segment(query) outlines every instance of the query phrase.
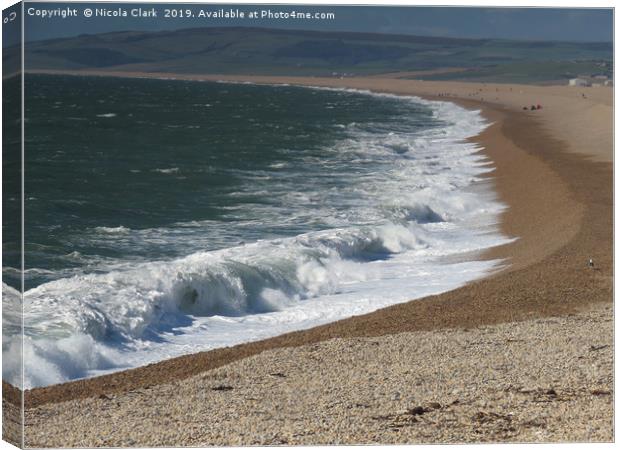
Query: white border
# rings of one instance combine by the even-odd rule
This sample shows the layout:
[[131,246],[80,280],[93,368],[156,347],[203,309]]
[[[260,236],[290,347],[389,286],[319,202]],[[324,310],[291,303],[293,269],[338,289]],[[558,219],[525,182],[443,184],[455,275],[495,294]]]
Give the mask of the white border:
[[[327,0],[316,0],[312,2],[277,0],[266,1],[218,0],[209,1],[191,0],[148,1],[142,0],[134,0],[120,3],[173,3],[186,4],[190,3],[203,4],[253,4],[276,5],[280,4],[342,6],[351,5],[386,6],[423,6],[446,7],[458,6],[465,7],[540,7],[563,8],[611,8],[615,6],[613,1],[603,0],[578,1],[574,0],[548,0],[542,1],[528,0],[501,2],[491,0],[481,1],[453,0],[445,2],[439,1],[390,0],[384,4],[379,0],[375,1],[363,0],[341,0],[334,2]],[[484,447],[493,449],[508,445],[511,450],[530,448],[534,445],[542,445],[546,448],[581,449],[592,448],[614,448],[615,444],[599,444],[585,443],[583,444],[489,444]],[[432,449],[449,447],[445,445],[418,445],[412,446],[406,445],[384,446],[379,445],[371,448],[392,449]],[[619,128],[614,108],[614,156],[617,136],[615,132]],[[17,2],[8,0],[0,0],[0,4],[3,10]],[[620,423],[617,412],[617,396],[614,411],[615,431]],[[0,450],[16,448],[4,441],[0,441]],[[614,263],[618,252],[619,247],[615,239],[615,225],[614,227]],[[475,448],[483,444],[471,444],[458,446],[465,449]],[[615,85],[615,64],[618,54],[616,46],[614,45],[614,87]],[[615,175],[617,168],[617,161],[614,157],[614,200],[616,195],[615,184]],[[614,202],[614,225],[618,223],[619,216]],[[310,448],[324,450],[334,450],[334,447],[317,446]],[[617,353],[620,341],[616,332],[614,345]],[[618,291],[614,264],[614,294]],[[61,3],[88,3],[80,0],[68,0]],[[22,58],[22,115],[23,111],[23,56]],[[22,155],[23,157],[24,123],[22,119]],[[618,382],[614,371],[615,393],[617,393]],[[616,15],[614,10],[614,42],[615,44]],[[278,449],[298,449],[301,447],[274,447]],[[361,448],[361,446],[340,446],[336,448]],[[28,3],[43,2],[46,0],[29,0]],[[22,10],[22,43],[24,34],[23,17]],[[24,231],[22,222],[22,249],[23,245]],[[617,94],[614,88],[614,107]],[[24,186],[23,173],[22,173],[22,195]],[[239,449],[239,447],[228,447],[232,449]],[[23,210],[23,194],[22,196],[22,212]],[[22,377],[23,375],[23,360],[22,362]],[[24,170],[22,156],[22,170]],[[23,265],[23,251],[22,253],[22,267]],[[22,292],[23,290],[23,276],[22,278]]]

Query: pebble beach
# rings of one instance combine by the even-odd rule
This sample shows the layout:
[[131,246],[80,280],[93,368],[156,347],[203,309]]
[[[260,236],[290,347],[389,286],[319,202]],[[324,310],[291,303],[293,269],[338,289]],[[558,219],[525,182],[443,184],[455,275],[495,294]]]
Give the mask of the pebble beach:
[[272,350],[181,381],[88,399],[47,405],[27,413],[27,447],[211,446],[424,443],[612,441],[613,360],[611,307],[602,305],[585,312],[560,318],[548,318],[469,329],[405,333],[374,338],[334,339],[311,345]]

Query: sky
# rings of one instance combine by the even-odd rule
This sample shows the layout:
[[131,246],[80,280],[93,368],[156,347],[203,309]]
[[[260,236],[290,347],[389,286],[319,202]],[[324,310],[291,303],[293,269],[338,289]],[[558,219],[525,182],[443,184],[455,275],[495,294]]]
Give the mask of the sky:
[[[26,3],[25,29],[27,41],[64,37],[113,31],[134,30],[164,30],[208,26],[252,26],[327,31],[353,31],[465,38],[491,38],[568,41],[613,41],[613,14],[611,9],[538,8],[425,7],[413,6],[409,7],[339,6],[294,6],[256,5],[252,6],[145,3],[136,4],[124,3],[33,3]],[[272,11],[292,11],[331,12],[335,14],[335,20],[309,20],[244,19],[168,18],[161,17],[166,7],[189,9],[195,14],[201,9],[208,11],[238,9],[247,12],[258,9],[268,9]],[[134,8],[149,9],[154,6],[158,13],[158,18],[107,17],[84,17],[85,8],[115,10],[120,7],[129,12]],[[54,10],[69,8],[77,10],[78,17],[62,17],[43,18],[35,11]]]

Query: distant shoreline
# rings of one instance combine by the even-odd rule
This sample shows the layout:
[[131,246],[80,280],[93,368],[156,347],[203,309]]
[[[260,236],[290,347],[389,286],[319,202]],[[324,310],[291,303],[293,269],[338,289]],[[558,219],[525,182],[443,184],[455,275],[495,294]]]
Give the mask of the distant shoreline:
[[[479,109],[493,124],[474,140],[482,145],[496,168],[489,180],[502,200],[511,207],[502,215],[502,231],[509,236],[520,238],[516,242],[490,251],[487,257],[508,259],[509,269],[456,290],[303,331],[291,333],[262,341],[185,356],[143,367],[100,377],[26,391],[26,408],[73,399],[90,397],[176,381],[275,348],[301,346],[337,337],[377,336],[422,330],[440,330],[446,328],[465,328],[573,313],[593,304],[612,301],[612,231],[611,100],[611,90],[593,87],[585,91],[600,97],[583,101],[580,94],[584,89],[562,87],[542,88],[530,86],[418,81],[371,78],[330,79],[324,78],[203,76],[90,71],[71,73],[77,75],[168,78],[215,81],[219,80],[276,84],[296,84],[365,89],[380,92],[418,96],[433,100],[453,101],[466,107]],[[594,137],[570,129],[573,122],[586,124],[595,123],[601,133]],[[524,112],[522,107],[535,103],[543,104],[542,111]],[[585,262],[592,256],[596,262],[598,271],[588,271]]]

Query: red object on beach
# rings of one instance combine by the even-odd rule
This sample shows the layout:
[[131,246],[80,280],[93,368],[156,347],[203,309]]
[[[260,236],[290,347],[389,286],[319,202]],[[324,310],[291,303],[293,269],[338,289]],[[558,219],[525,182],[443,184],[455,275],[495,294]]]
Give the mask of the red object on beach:
[[542,109],[542,107],[539,103],[537,106],[537,109]]

